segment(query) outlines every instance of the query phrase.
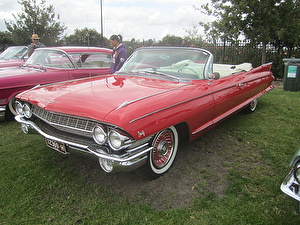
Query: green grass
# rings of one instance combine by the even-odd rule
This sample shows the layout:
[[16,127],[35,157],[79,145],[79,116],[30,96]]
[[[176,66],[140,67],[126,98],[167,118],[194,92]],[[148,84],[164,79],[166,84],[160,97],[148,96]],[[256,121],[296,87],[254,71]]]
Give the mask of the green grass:
[[[249,114],[238,114],[229,119],[207,135],[189,144],[194,147],[199,146],[214,132],[228,132],[243,148],[239,151],[230,152],[230,146],[220,150],[220,154],[225,160],[221,162],[226,171],[227,186],[222,197],[217,196],[213,191],[204,195],[195,196],[190,203],[178,208],[172,207],[162,210],[158,210],[144,202],[139,203],[142,193],[136,196],[133,192],[129,197],[122,195],[113,187],[116,182],[114,175],[109,182],[105,174],[99,169],[95,161],[82,157],[65,157],[47,148],[42,137],[38,135],[24,135],[21,131],[19,125],[14,121],[0,123],[0,150],[0,224],[223,224],[299,224],[300,218],[294,211],[291,200],[280,191],[280,184],[289,169],[289,163],[296,149],[300,147],[300,92],[286,92],[278,87],[259,99],[259,107],[255,113]],[[194,172],[203,180],[203,184],[195,186],[198,190],[209,185],[205,179],[214,175],[209,167],[196,169],[196,164]],[[183,170],[179,177],[183,179],[189,176],[189,170]],[[171,195],[176,199],[177,194],[173,191]],[[213,142],[217,140],[206,140]]]

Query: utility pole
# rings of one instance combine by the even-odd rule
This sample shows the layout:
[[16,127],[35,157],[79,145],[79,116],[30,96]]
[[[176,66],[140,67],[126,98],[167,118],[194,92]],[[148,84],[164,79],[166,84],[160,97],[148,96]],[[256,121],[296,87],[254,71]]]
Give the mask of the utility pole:
[[100,16],[101,20],[100,18],[101,28],[101,44],[103,44],[103,15],[102,4],[102,0],[100,0],[100,8],[101,18]]

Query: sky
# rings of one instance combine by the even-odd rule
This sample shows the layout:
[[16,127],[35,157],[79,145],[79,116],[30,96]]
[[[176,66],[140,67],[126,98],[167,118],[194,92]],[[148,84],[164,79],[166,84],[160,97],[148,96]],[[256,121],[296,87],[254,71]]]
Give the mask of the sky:
[[[187,35],[185,29],[193,29],[193,25],[201,21],[205,22],[213,20],[207,16],[200,13],[200,11],[195,9],[194,6],[198,7],[205,3],[210,2],[210,0],[120,0],[102,0],[103,24],[103,35],[107,38],[114,34],[121,34],[124,40],[130,40],[134,38],[137,40],[143,40],[153,39],[157,41],[161,39],[168,34],[183,37]],[[55,14],[60,16],[60,22],[67,27],[65,34],[69,35],[74,33],[74,29],[82,29],[86,27],[97,30],[100,34],[101,30],[101,19],[100,0],[46,0],[46,6],[53,5]],[[15,21],[13,16],[22,11],[21,5],[15,0],[1,0],[0,5],[0,31],[5,31],[6,29],[4,21]],[[199,26],[199,33],[204,33]]]

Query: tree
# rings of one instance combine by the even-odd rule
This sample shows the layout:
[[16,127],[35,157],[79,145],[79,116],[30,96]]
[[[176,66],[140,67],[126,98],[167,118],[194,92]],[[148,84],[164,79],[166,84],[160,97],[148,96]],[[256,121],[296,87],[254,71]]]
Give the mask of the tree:
[[202,46],[204,42],[201,34],[199,34],[196,23],[194,24],[192,28],[188,29],[185,29],[185,31],[187,34],[183,41],[184,41],[184,45],[195,46],[201,47]]
[[105,46],[109,46],[109,42],[108,39],[104,38],[103,39],[103,43],[100,43],[102,38],[101,34],[96,31],[95,29],[84,28],[82,29],[75,29],[75,33],[64,38],[64,43],[65,41],[67,45],[74,45],[93,46],[99,46],[103,47]]
[[45,0],[18,0],[18,3],[23,6],[23,11],[14,16],[15,22],[9,22],[5,20],[6,27],[9,32],[11,32],[13,39],[16,44],[25,44],[29,42],[32,34],[38,34],[41,38],[43,43],[49,46],[57,45],[66,27],[60,24],[59,19],[59,14],[57,17],[55,14],[53,5],[47,6],[45,4]]
[[178,46],[182,45],[183,39],[181,37],[173,35],[166,35],[160,42],[159,44],[161,45],[172,46]]
[[11,36],[9,32],[5,31],[0,31],[0,44],[5,45],[14,44],[14,43]]
[[282,53],[283,51],[283,47],[289,48],[288,52],[288,56],[291,57],[292,55],[292,49],[295,47],[300,46],[300,1],[290,0],[286,0],[280,4],[279,19],[280,17],[279,25],[276,31],[276,35],[275,38],[274,43],[278,48],[278,53]]
[[[266,59],[266,48],[267,44],[273,41],[277,38],[279,41],[280,32],[283,28],[283,34],[291,33],[285,28],[289,27],[290,20],[295,21],[293,23],[294,29],[298,29],[298,38],[299,36],[299,1],[291,0],[211,0],[211,5],[207,4],[197,8],[208,15],[213,15],[217,18],[215,21],[208,23],[200,23],[200,25],[204,26],[206,33],[214,39],[219,38],[224,41],[227,40],[233,41],[238,39],[240,35],[243,35],[254,43],[262,43],[263,48],[262,59],[262,63],[265,63]],[[290,8],[289,12],[286,11],[285,19],[282,18],[284,8]],[[297,4],[298,9],[294,10]],[[292,19],[298,16],[298,19]],[[284,34],[280,36],[283,38]]]

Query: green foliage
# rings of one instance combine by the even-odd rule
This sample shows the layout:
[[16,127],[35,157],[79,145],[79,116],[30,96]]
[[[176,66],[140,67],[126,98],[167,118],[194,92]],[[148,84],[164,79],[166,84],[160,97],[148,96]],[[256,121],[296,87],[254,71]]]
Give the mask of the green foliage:
[[[216,16],[216,21],[205,23],[199,22],[205,29],[206,33],[215,41],[219,39],[234,42],[242,35],[251,40],[255,44],[262,42],[264,49],[268,43],[272,43],[279,49],[283,47],[292,48],[299,45],[300,37],[300,25],[299,21],[300,9],[300,2],[292,0],[246,0],[212,0],[211,5],[206,4],[197,9],[206,14]],[[262,62],[264,63],[266,58],[265,50],[262,53]]]
[[[105,47],[109,46],[109,40],[106,38],[102,38],[101,34],[96,31],[95,29],[84,28],[82,29],[75,29],[75,33],[68,36],[64,38],[64,42],[68,45],[90,46],[100,46],[102,47],[107,46]],[[100,40],[103,39],[102,41]]]
[[166,35],[160,42],[159,44],[161,45],[168,46],[178,46],[182,45],[183,39],[181,37],[173,35]]
[[8,45],[14,43],[12,37],[10,33],[6,31],[0,31],[0,43],[4,45]]
[[54,8],[52,5],[48,6],[45,5],[46,0],[18,0],[18,3],[23,6],[23,11],[14,16],[15,21],[5,21],[6,27],[12,35],[15,44],[21,45],[31,43],[31,34],[37,34],[41,37],[41,41],[47,46],[51,46],[55,45],[59,41],[61,36],[66,28],[65,26],[60,24],[59,20],[59,16],[55,16]]

